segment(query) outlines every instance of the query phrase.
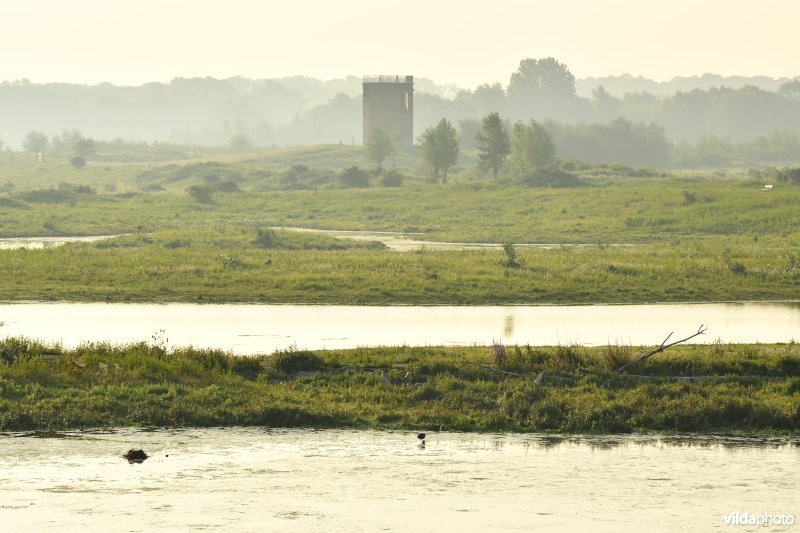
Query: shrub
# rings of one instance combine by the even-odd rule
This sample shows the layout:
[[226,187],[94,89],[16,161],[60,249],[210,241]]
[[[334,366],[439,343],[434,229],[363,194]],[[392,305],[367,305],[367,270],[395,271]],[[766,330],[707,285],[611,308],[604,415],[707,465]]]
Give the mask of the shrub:
[[82,168],[86,165],[86,161],[83,157],[79,156],[77,156],[70,159],[70,161],[71,165],[75,168]]
[[340,180],[345,187],[365,188],[369,186],[369,176],[367,172],[356,166],[352,166],[342,171],[339,176]]
[[20,196],[25,200],[32,203],[74,203],[84,197],[97,194],[95,190],[88,186],[82,185],[76,186],[69,183],[60,183],[57,188],[42,189],[25,192]]
[[214,191],[225,192],[241,192],[240,188],[236,182],[231,180],[229,180],[220,182],[213,187]]
[[297,351],[293,349],[279,352],[274,354],[271,360],[273,367],[278,371],[286,373],[317,370],[323,368],[324,362],[319,356],[311,352],[305,351]]
[[269,228],[259,228],[257,231],[257,235],[255,240],[255,244],[263,248],[272,248],[276,247],[278,243],[278,239],[277,235],[275,231]]
[[280,188],[284,190],[305,190],[312,189],[323,184],[330,179],[330,175],[326,173],[318,171],[302,164],[295,164],[281,174],[279,180]]
[[219,259],[220,264],[226,269],[231,270],[244,270],[249,268],[249,265],[243,260],[237,257],[233,256],[224,256]]
[[730,266],[730,271],[735,274],[740,275],[745,275],[747,274],[747,270],[745,265],[739,262],[736,262]]
[[0,197],[0,207],[19,209],[27,209],[29,206],[23,202],[10,198],[4,197]]
[[775,176],[779,182],[789,184],[800,185],[800,167],[794,167],[792,168],[788,168],[780,169],[775,172]]
[[521,266],[520,262],[517,258],[517,253],[515,248],[513,244],[509,241],[505,241],[502,245],[503,249],[506,254],[507,259],[502,263],[504,267],[511,268],[517,268]]
[[406,176],[399,172],[393,170],[384,173],[381,178],[379,183],[381,187],[401,187]]
[[205,187],[198,185],[194,185],[187,188],[188,194],[196,201],[200,203],[212,203],[212,198],[209,190]]
[[609,344],[600,348],[600,358],[609,370],[614,370],[623,366],[631,362],[636,355],[633,349],[630,345],[613,345]]
[[571,188],[585,185],[586,184],[573,173],[554,167],[542,168],[520,175],[519,180],[522,185],[534,187]]

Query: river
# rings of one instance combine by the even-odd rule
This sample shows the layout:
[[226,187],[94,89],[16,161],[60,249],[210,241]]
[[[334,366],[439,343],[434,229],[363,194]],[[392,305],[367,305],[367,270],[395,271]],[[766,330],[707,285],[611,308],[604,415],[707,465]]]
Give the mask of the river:
[[657,345],[672,331],[673,341],[695,333],[702,323],[708,332],[692,341],[703,343],[774,343],[800,340],[800,303],[786,303],[614,305],[559,306],[363,306],[192,304],[23,303],[0,304],[0,337],[23,336],[73,347],[85,342],[104,341],[120,344],[146,341],[170,347],[187,346],[219,348],[237,354],[264,354],[292,346],[308,349],[332,349],[373,346],[424,345],[488,345],[498,341],[505,344],[556,345],[579,344],[589,346],[611,344]]
[[[418,446],[415,432],[281,430],[260,428],[149,430],[130,429],[53,435],[0,434],[0,514],[4,531],[151,531],[155,530],[274,531],[624,531],[707,531],[725,528],[725,517],[734,514],[800,515],[800,442],[796,439],[748,439],[642,436],[565,438],[530,435],[428,433],[424,449]],[[142,448],[151,456],[141,464],[130,464],[121,457],[129,448]],[[796,531],[799,525],[767,528],[737,526],[734,531]]]

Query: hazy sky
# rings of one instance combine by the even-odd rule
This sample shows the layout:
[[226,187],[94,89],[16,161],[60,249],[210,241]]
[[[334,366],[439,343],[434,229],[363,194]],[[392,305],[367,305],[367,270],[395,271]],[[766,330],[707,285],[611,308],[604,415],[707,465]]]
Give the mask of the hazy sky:
[[0,0],[0,51],[0,80],[30,79],[35,82],[58,82],[134,84],[196,76],[264,78],[303,75],[326,79],[362,74],[407,73],[465,87],[498,81],[505,85],[521,59],[553,56],[567,65],[576,77],[629,73],[662,80],[677,76],[707,73],[782,76],[800,75],[796,26],[800,18],[800,0],[375,0],[212,0]]

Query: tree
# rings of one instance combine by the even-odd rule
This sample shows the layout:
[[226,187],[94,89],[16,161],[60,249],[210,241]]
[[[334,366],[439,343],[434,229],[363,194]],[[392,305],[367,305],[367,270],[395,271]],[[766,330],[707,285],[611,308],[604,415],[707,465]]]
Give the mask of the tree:
[[47,135],[41,131],[37,130],[33,130],[28,133],[23,141],[23,146],[26,151],[37,153],[43,152],[49,144],[49,139]]
[[551,57],[542,59],[525,59],[521,61],[517,71],[512,74],[508,88],[508,96],[516,111],[517,115],[537,116],[547,112],[551,114],[559,109],[564,110],[564,106],[573,103],[576,97],[575,84],[575,78],[565,65]]
[[426,129],[419,138],[423,159],[433,168],[434,175],[437,179],[441,174],[442,183],[447,183],[447,175],[448,169],[456,163],[459,155],[459,147],[456,132],[451,123],[443,118],[439,122],[435,127],[431,127]]
[[513,138],[512,143],[514,164],[518,172],[523,175],[531,175],[550,168],[555,160],[556,150],[551,136],[543,126],[532,119],[529,123],[517,122],[513,128]]
[[800,77],[795,77],[795,78],[781,85],[778,90],[778,94],[784,97],[792,99],[800,99]]
[[488,115],[483,118],[481,124],[481,128],[476,135],[477,145],[481,167],[492,170],[494,178],[497,178],[498,172],[504,163],[511,150],[511,143],[508,131],[504,123],[499,114],[495,112]]
[[96,151],[95,142],[91,139],[86,138],[82,138],[74,144],[73,149],[76,155],[84,159],[93,155]]
[[377,128],[369,131],[369,139],[367,145],[367,153],[369,160],[375,163],[379,171],[382,170],[382,162],[389,156],[394,154],[395,150],[395,138],[381,129]]
[[80,131],[76,129],[64,129],[60,135],[54,135],[50,143],[51,150],[62,153],[73,152],[77,144],[84,139],[84,138]]
[[244,151],[252,147],[252,143],[247,135],[243,133],[233,133],[229,139],[228,144],[231,149],[235,151]]
[[463,90],[458,92],[455,101],[456,105],[463,106],[472,116],[481,116],[496,111],[503,112],[506,108],[506,97],[505,90],[499,82],[491,85],[487,84],[483,84],[472,90]]
[[593,105],[597,117],[603,120],[611,119],[620,116],[621,101],[608,92],[603,85],[597,85],[592,91],[593,100]]
[[480,121],[474,118],[467,118],[459,121],[458,126],[458,138],[460,146],[467,149],[472,149],[476,148],[476,135],[479,130],[481,125]]

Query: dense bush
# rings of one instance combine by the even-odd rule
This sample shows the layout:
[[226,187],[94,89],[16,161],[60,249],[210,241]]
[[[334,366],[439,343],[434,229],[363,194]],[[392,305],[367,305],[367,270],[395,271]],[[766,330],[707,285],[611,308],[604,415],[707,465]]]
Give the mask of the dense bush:
[[793,167],[791,168],[787,168],[779,169],[775,171],[775,178],[781,183],[797,185],[800,185],[800,167]]
[[359,188],[364,188],[369,186],[369,174],[357,166],[352,166],[342,171],[339,175],[339,179],[344,187]]
[[29,191],[20,194],[21,198],[32,203],[68,203],[73,204],[81,199],[96,195],[96,191],[91,187],[84,185],[76,185],[64,182],[59,184],[57,188],[52,188]]
[[277,234],[273,229],[269,228],[260,228],[257,231],[257,235],[254,243],[263,248],[272,248],[276,246],[278,242]]
[[401,187],[406,177],[405,175],[395,170],[384,172],[379,181],[381,187]]
[[282,190],[306,190],[315,188],[325,184],[331,180],[331,173],[313,169],[303,164],[295,164],[279,175],[279,185]]
[[301,371],[309,371],[318,370],[324,367],[324,362],[322,358],[312,352],[304,351],[287,350],[279,352],[273,355],[270,361],[274,369],[280,372],[291,373]]

